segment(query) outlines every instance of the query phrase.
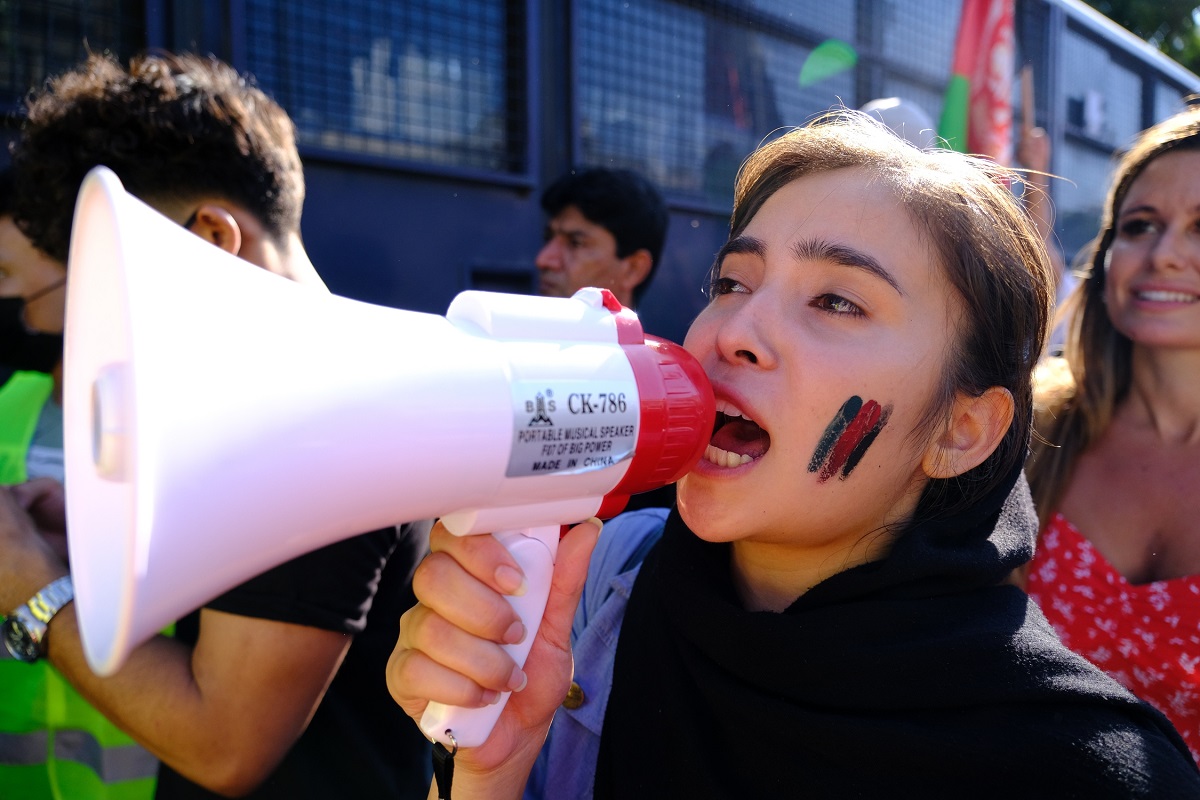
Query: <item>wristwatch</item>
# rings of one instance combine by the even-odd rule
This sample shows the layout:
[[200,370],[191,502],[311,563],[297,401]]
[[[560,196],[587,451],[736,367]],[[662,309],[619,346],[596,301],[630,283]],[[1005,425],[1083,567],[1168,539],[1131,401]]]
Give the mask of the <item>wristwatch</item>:
[[29,663],[35,662],[45,655],[44,641],[49,623],[56,613],[74,599],[73,585],[69,575],[54,580],[37,593],[26,603],[8,615],[0,629],[6,649],[15,659]]

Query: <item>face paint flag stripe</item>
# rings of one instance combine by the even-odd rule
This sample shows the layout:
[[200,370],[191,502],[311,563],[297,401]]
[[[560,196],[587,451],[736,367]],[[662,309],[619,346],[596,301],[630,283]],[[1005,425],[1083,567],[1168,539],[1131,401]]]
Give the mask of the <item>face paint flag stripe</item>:
[[836,443],[851,421],[859,412],[862,406],[862,399],[857,396],[852,396],[844,404],[824,432],[808,466],[808,472],[817,472],[822,466]]
[[881,415],[881,408],[875,400],[869,400],[854,418],[840,437],[819,475],[819,481],[824,481],[840,470],[850,455],[879,420]]
[[849,456],[841,472],[841,479],[847,477],[854,469],[887,422],[893,407],[889,405],[883,409],[881,415],[876,423]]

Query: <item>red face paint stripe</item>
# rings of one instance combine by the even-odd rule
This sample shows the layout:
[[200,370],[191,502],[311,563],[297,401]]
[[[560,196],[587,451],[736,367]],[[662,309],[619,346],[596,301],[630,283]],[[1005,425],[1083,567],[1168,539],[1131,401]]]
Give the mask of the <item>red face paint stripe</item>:
[[837,442],[829,458],[823,467],[818,478],[820,482],[824,482],[842,468],[851,454],[867,434],[879,420],[881,413],[881,408],[875,400],[868,400],[846,429]]
[[892,410],[891,404],[883,409],[880,418],[849,456],[839,478],[845,479],[854,469],[887,422]]

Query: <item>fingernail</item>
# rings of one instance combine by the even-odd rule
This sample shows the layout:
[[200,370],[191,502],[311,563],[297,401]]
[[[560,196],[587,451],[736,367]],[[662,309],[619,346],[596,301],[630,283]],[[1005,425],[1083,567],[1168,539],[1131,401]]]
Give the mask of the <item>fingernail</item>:
[[604,522],[597,517],[593,516],[587,520],[595,525],[598,531],[602,531],[604,526]]
[[519,667],[515,667],[507,685],[509,690],[515,692],[520,692],[527,686],[527,676]]
[[486,705],[492,705],[498,702],[501,697],[501,693],[493,690],[484,690],[482,697],[483,700]]
[[518,570],[507,565],[502,565],[496,569],[494,576],[497,584],[507,595],[520,596],[524,594],[527,588],[524,575]]
[[526,629],[523,623],[518,620],[513,623],[507,630],[503,638],[503,643],[508,644],[519,644],[525,637],[526,633]]

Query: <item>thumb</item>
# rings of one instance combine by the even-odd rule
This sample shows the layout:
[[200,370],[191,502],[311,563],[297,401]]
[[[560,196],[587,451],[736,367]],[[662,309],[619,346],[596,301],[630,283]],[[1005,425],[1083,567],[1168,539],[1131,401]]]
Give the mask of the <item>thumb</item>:
[[586,581],[590,557],[598,538],[602,524],[597,518],[572,527],[560,542],[546,605],[538,631],[529,656],[524,665],[527,681],[526,687],[512,696],[505,714],[522,731],[540,730],[541,736],[566,695],[573,669],[570,637],[573,618]]
[[596,517],[572,527],[560,541],[552,581],[552,585],[542,623],[542,635],[551,643],[565,650],[569,648],[570,631],[575,612],[585,584],[591,555],[604,524]]

